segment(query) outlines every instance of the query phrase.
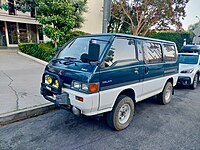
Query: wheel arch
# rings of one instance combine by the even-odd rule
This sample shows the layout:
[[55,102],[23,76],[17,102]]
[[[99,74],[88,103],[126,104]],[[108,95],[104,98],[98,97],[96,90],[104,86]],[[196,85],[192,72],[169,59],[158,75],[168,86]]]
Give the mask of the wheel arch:
[[134,103],[136,103],[135,96],[135,91],[133,89],[129,88],[127,89],[126,89],[122,91],[118,94],[117,99],[118,99],[120,95],[125,95],[129,97],[133,100]]
[[171,82],[172,86],[174,82],[174,79],[173,78],[169,78],[166,83],[169,82]]

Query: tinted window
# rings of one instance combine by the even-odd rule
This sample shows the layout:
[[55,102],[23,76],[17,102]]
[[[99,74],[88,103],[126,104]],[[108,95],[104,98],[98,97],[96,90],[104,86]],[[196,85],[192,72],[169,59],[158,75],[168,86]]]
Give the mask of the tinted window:
[[164,44],[164,51],[165,61],[175,61],[176,59],[176,53],[175,46],[166,44]]
[[178,61],[180,62],[178,63],[189,64],[197,64],[198,62],[198,60],[199,56],[197,55],[179,55]]
[[135,45],[135,41],[131,39],[128,39],[116,38],[107,55],[104,60],[104,67],[113,66],[111,65],[119,66],[129,64],[133,61],[136,60],[136,54]]
[[161,45],[156,43],[146,42],[144,44],[144,54],[145,62],[148,63],[157,63],[162,62],[162,54]]

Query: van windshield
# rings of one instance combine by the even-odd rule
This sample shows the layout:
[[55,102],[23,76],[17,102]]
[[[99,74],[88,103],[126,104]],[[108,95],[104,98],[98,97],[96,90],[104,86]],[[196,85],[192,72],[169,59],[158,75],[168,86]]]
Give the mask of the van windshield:
[[197,64],[198,62],[198,60],[199,56],[197,55],[179,55],[179,60],[178,58],[179,62],[179,63],[188,64]]
[[81,56],[84,54],[88,54],[89,45],[91,41],[94,43],[99,44],[100,46],[100,53],[99,58],[101,57],[102,53],[109,41],[111,37],[112,36],[93,36],[95,37],[90,36],[88,37],[80,37],[73,40],[64,47],[63,50],[61,50],[57,56],[57,59],[63,59],[68,58],[72,59],[81,60]]

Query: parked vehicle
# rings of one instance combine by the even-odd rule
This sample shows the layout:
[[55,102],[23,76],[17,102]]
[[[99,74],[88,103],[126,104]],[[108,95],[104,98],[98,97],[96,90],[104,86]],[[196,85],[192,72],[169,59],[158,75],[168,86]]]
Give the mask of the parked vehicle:
[[193,89],[195,89],[197,86],[199,81],[200,69],[200,55],[197,53],[179,53],[179,73],[178,84],[183,85],[188,85]]
[[128,127],[133,118],[135,110],[135,104],[140,101],[158,94],[159,100],[162,104],[166,104],[170,103],[173,92],[173,87],[176,85],[178,77],[178,68],[177,49],[174,42],[160,40],[136,36],[120,34],[100,34],[98,35],[90,35],[78,37],[72,40],[61,48],[61,49],[46,67],[42,78],[41,89],[41,93],[44,97],[46,99],[56,104],[61,108],[72,111],[76,115],[82,115],[90,116],[102,114],[105,114],[109,126],[116,130],[121,130]]
[[200,54],[200,45],[186,45],[182,47],[180,51],[180,53],[196,53]]

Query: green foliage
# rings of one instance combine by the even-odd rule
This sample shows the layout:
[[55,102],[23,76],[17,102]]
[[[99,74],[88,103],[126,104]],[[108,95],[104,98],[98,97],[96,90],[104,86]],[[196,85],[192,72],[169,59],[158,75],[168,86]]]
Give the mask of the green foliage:
[[45,25],[44,29],[43,30],[46,36],[53,40],[56,46],[59,41],[64,41],[66,36],[70,36],[69,33],[76,27],[80,27],[80,24],[83,22],[82,13],[86,11],[86,0],[75,0],[77,1],[71,0],[56,0],[58,1],[50,0],[38,0],[37,15],[37,19],[41,24]]
[[[22,13],[33,11],[31,10],[35,10],[35,8],[37,5],[37,4],[36,0],[19,0],[21,1],[16,1],[14,9],[20,11],[24,12]],[[8,4],[13,2],[8,2],[4,4],[0,4],[0,9],[5,9],[3,10],[8,11],[10,9]]]
[[87,12],[87,5],[86,7],[87,3],[87,0],[70,0],[72,4],[72,5],[75,9],[74,14],[76,18],[75,23],[75,28],[80,28],[82,23],[84,22],[84,20],[83,13],[86,12]]
[[9,9],[9,5],[7,4],[0,4],[0,9],[2,9],[6,11],[10,10]]
[[19,46],[19,50],[22,52],[37,58],[41,59],[45,61],[49,61],[53,58],[56,53],[55,47],[54,49],[52,43],[40,43],[38,44],[20,44]]
[[192,44],[192,36],[190,32],[152,32],[154,33],[150,33],[146,36],[153,38],[160,39],[164,40],[171,41],[175,42],[177,46],[177,49],[180,50],[183,45],[184,41],[185,38],[187,42],[187,44]]
[[28,12],[30,12],[36,9],[34,8],[39,5],[37,4],[36,0],[19,0],[21,1],[17,1],[15,7],[16,9],[23,12],[23,13]]

